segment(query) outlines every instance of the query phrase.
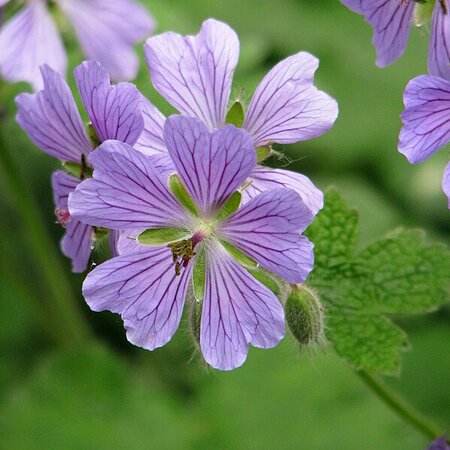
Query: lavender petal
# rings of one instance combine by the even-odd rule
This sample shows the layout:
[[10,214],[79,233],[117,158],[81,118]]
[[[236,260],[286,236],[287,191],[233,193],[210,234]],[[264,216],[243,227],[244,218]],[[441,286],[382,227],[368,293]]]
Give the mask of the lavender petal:
[[[450,0],[440,0],[435,2],[434,10],[433,11],[431,36],[429,54],[428,69],[431,74],[439,76],[448,80],[450,79]],[[443,11],[441,1],[446,3],[446,12]]]
[[450,161],[446,166],[444,170],[444,172],[442,184],[443,190],[448,199],[448,207],[450,210]]

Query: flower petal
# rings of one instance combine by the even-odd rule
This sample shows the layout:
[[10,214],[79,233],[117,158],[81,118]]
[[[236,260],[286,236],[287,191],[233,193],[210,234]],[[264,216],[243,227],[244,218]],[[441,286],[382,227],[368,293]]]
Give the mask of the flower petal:
[[251,138],[245,130],[229,125],[211,133],[200,120],[183,116],[172,116],[166,120],[164,128],[164,136],[167,147],[174,164],[185,186],[200,210],[206,214],[216,211],[225,202],[229,195],[236,191],[251,173],[256,163],[256,154],[253,147]]
[[69,208],[71,215],[86,223],[118,230],[130,228],[173,227],[181,226],[186,223],[187,218],[181,206],[171,194],[167,185],[156,170],[149,157],[145,156],[128,145],[118,141],[107,141],[92,153],[89,160],[95,168],[93,178],[83,181],[69,197]]
[[46,63],[58,72],[64,75],[66,71],[66,54],[56,27],[47,9],[46,2],[38,1],[31,2],[9,21],[0,31],[0,72],[3,78],[11,82],[25,81],[31,83],[36,91],[42,88],[42,80],[39,67]]
[[443,190],[448,199],[448,207],[450,210],[450,161],[446,166],[444,172],[442,184]]
[[129,83],[120,83],[116,85],[111,85],[110,77],[103,67],[97,61],[86,61],[77,67],[74,72],[78,88],[86,110],[98,137],[101,142],[111,139],[119,140],[131,145],[135,144],[141,134],[144,127],[144,123],[142,114],[143,104],[142,96],[135,86]]
[[[70,216],[70,220],[67,224],[65,233],[61,242],[61,249],[64,255],[68,257],[72,260],[72,268],[73,272],[82,272],[86,269],[89,259],[93,242],[92,236],[94,231],[91,226],[82,223],[76,219]],[[61,171],[55,171],[52,176],[52,184],[54,196],[54,201],[57,208],[64,210],[69,209],[67,204],[69,194],[73,191],[80,182],[78,179]]]
[[409,162],[416,163],[424,160],[450,141],[450,82],[435,76],[427,75],[422,75],[411,80],[406,87],[404,94],[405,109],[401,117],[404,125],[400,132],[398,148],[400,152],[406,156]]
[[265,268],[292,283],[299,283],[305,281],[313,267],[313,244],[299,234],[311,223],[314,216],[295,191],[289,189],[281,188],[273,190],[265,191],[242,206],[239,210],[220,225],[219,232],[227,241],[261,264]]
[[326,94],[313,86],[313,78],[318,65],[318,59],[305,52],[301,52],[278,63],[264,78],[257,88],[251,101],[244,122],[244,126],[253,137],[255,148],[272,142],[288,144],[313,138],[321,135],[330,129],[337,117],[338,109],[336,101]]
[[58,2],[74,26],[78,39],[85,54],[90,59],[97,60],[107,71],[114,80],[131,80],[135,78],[139,67],[139,61],[134,50],[134,45],[141,40],[149,36],[154,28],[154,22],[144,7],[131,0],[58,0]]
[[195,36],[182,36],[171,31],[148,39],[144,47],[147,63],[150,70],[152,82],[159,93],[181,113],[201,119],[210,128],[217,128],[224,125],[227,105],[230,93],[232,78],[239,56],[239,42],[236,34],[228,25],[212,19],[204,22],[199,33]]
[[64,161],[80,163],[82,154],[86,155],[93,149],[84,130],[81,118],[69,87],[60,74],[53,70],[47,65],[43,65],[41,69],[45,89],[36,94],[21,94],[16,97],[18,112],[16,119],[20,126],[26,131],[33,143],[50,155]]
[[[450,0],[436,0],[433,12],[431,36],[429,54],[428,68],[430,73],[446,79],[450,79]],[[441,1],[445,2],[446,6],[446,12],[443,11]]]
[[385,0],[341,0],[342,3],[354,11],[363,15],[368,23],[372,26],[374,33],[372,42],[376,49],[377,53],[377,59],[376,64],[380,67],[385,67],[397,60],[403,53],[406,47],[412,22],[415,5],[415,1]]
[[313,184],[309,178],[301,174],[291,171],[280,169],[275,169],[257,165],[250,177],[251,182],[247,188],[243,190],[243,198],[245,202],[266,190],[281,188],[289,188],[295,190],[301,197],[303,201],[311,211],[314,217],[323,206],[323,193]]
[[255,279],[222,249],[211,247],[208,254],[205,293],[202,311],[200,331],[200,346],[206,362],[216,369],[230,370],[242,365],[246,358],[249,344],[263,348],[270,348],[276,346],[283,337],[285,332],[283,307],[273,293]]
[[93,311],[101,311],[108,310],[112,312],[121,314],[127,333],[127,339],[135,345],[151,350],[165,345],[172,337],[179,325],[191,275],[191,264],[183,269],[180,276],[176,276],[171,251],[166,246],[160,247],[148,248],[144,251],[135,254],[118,256],[102,264],[89,273],[83,285],[83,294],[88,304]]
[[165,119],[164,115],[147,99],[143,96],[143,115],[144,125],[143,130],[138,140],[134,146],[134,148],[145,154],[150,155],[163,153],[167,153],[167,149],[163,137],[163,130]]

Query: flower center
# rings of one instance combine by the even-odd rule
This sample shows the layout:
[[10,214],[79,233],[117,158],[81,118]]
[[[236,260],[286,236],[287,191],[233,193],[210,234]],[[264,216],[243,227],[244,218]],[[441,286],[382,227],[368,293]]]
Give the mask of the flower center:
[[200,229],[195,232],[191,238],[182,240],[168,244],[167,246],[171,249],[173,262],[175,263],[175,273],[178,277],[181,273],[181,269],[187,267],[190,261],[196,254],[194,251],[195,246],[203,240],[208,234],[205,229]]

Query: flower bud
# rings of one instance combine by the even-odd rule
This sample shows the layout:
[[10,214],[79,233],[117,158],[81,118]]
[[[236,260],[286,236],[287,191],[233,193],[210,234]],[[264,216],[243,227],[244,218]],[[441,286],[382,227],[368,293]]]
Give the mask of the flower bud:
[[320,343],[323,338],[323,308],[317,295],[303,286],[293,286],[292,291],[285,304],[285,309],[286,321],[293,335],[301,345],[310,346],[316,343]]

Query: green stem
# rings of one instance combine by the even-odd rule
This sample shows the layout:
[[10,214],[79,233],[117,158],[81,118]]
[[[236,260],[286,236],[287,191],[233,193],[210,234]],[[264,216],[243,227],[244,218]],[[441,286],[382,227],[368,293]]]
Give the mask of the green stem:
[[419,412],[415,408],[400,397],[383,383],[364,370],[356,371],[355,372],[364,383],[385,403],[400,417],[428,438],[432,440],[444,434],[440,428]]
[[45,320],[47,331],[52,334],[60,345],[74,345],[82,342],[90,336],[90,331],[77,304],[78,302],[63,268],[58,253],[45,225],[39,210],[26,183],[18,165],[11,156],[9,150],[1,138],[0,131],[0,175],[8,190],[11,197],[21,216],[21,227],[31,255],[35,270],[40,272],[41,278],[45,287],[44,292],[47,296],[38,307],[47,309],[47,316]]

